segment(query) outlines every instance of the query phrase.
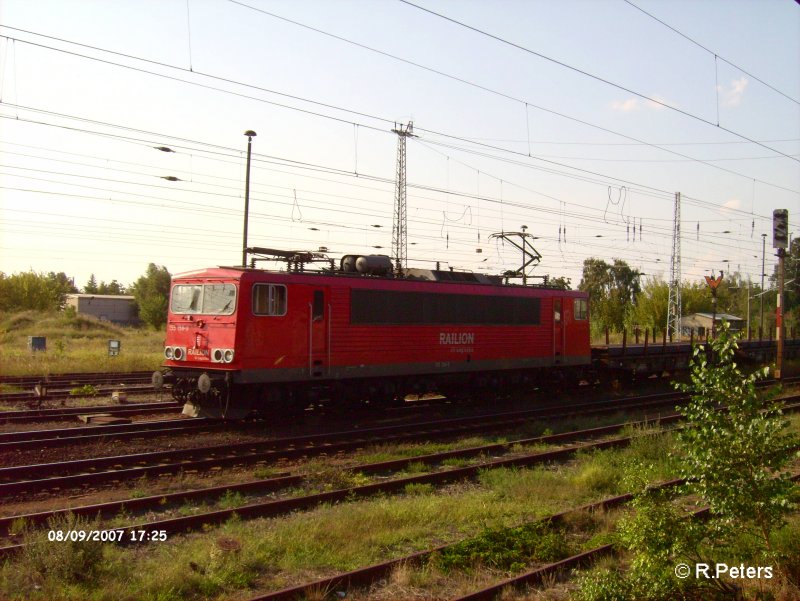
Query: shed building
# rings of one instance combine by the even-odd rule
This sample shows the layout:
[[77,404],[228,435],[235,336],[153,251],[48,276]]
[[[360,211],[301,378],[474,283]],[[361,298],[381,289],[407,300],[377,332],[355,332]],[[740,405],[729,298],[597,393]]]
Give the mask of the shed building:
[[74,308],[77,314],[93,316],[101,320],[124,325],[133,325],[138,323],[138,319],[134,297],[126,295],[75,294],[68,294],[66,300],[66,306]]
[[[692,329],[699,336],[704,336],[707,330],[710,332],[712,328],[712,320],[714,316],[712,313],[696,313],[681,317],[681,331],[682,335],[689,336]],[[716,313],[716,328],[719,328],[723,320],[727,321],[730,325],[730,331],[737,332],[745,328],[745,320],[737,316],[723,313]]]

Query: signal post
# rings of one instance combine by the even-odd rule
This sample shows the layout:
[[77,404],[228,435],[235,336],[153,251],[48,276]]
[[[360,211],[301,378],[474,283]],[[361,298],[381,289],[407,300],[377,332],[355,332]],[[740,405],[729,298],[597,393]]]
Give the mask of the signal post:
[[778,291],[776,307],[776,360],[775,379],[780,380],[781,378],[783,349],[783,334],[782,311],[784,287],[784,261],[786,249],[788,245],[788,210],[784,209],[777,209],[773,211],[773,248],[777,248],[777,255],[779,260],[778,267]]
[[712,296],[712,305],[713,309],[711,329],[711,338],[713,341],[716,337],[716,324],[717,302],[717,290],[719,285],[723,278],[723,273],[721,270],[719,277],[715,278],[712,271],[712,276],[704,276],[707,284],[711,290]]

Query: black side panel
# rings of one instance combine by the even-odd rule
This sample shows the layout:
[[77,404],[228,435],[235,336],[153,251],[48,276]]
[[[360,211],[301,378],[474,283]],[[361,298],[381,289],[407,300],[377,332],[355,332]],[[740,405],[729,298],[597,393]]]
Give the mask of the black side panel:
[[540,325],[541,302],[539,298],[497,297],[482,295],[444,294],[421,292],[401,292],[381,290],[370,290],[352,289],[351,294],[351,324],[364,324],[431,325],[435,324],[464,325]]

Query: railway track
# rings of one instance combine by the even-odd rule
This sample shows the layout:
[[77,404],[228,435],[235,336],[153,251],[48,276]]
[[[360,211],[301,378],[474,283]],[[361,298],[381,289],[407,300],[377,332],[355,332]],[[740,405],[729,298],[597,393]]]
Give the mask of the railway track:
[[521,426],[534,419],[552,419],[618,412],[621,408],[670,406],[680,395],[669,393],[640,398],[600,401],[578,405],[556,411],[552,409],[531,409],[460,418],[302,436],[257,442],[248,442],[179,450],[159,451],[126,455],[0,468],[0,494],[13,495],[28,494],[52,488],[62,489],[73,487],[121,481],[131,478],[173,473],[183,470],[199,471],[214,468],[272,462],[282,459],[295,459],[356,450],[368,445],[436,439],[451,438],[460,435],[494,431]]
[[[506,459],[496,459],[471,466],[415,476],[395,478],[388,481],[321,493],[251,504],[235,508],[202,513],[195,515],[141,522],[134,525],[116,528],[120,531],[161,531],[172,534],[204,528],[209,524],[220,524],[235,515],[242,519],[271,517],[314,507],[321,504],[402,491],[410,484],[442,484],[474,478],[480,471],[506,467],[520,467],[567,459],[581,451],[622,447],[630,443],[633,437],[628,436],[575,445],[555,450],[532,453]],[[43,525],[54,518],[67,515],[112,517],[124,508],[128,511],[147,511],[192,499],[205,498],[230,492],[268,492],[290,487],[295,488],[303,484],[303,476],[282,475],[276,478],[236,485],[143,498],[0,519],[0,532],[7,534],[12,525],[20,519],[31,525]],[[507,450],[513,446],[563,442],[571,438],[589,438],[613,433],[630,424],[618,424],[606,427],[508,442],[354,467],[358,472],[383,474],[391,470],[397,471],[417,461],[433,466],[453,456],[467,457]],[[402,563],[417,563],[457,542],[326,579],[256,597],[259,601],[298,598],[317,587],[333,585],[347,587],[371,584]],[[555,522],[574,511],[617,506],[630,500],[631,495],[627,494],[558,514],[537,521]],[[610,545],[547,566],[550,570],[569,565],[575,566],[610,550]],[[509,583],[505,582],[479,592],[474,599],[490,599]],[[8,556],[22,549],[21,543],[0,548],[0,556]],[[538,570],[517,577],[518,584],[535,580]],[[677,422],[682,416],[676,414],[660,421]],[[683,481],[675,480],[662,486],[673,486]]]
[[119,405],[102,405],[79,407],[65,407],[50,409],[39,409],[4,411],[0,411],[0,423],[26,423],[52,421],[60,421],[72,419],[79,415],[98,413],[109,413],[116,416],[127,416],[160,413],[180,410],[182,405],[174,401],[159,402]]
[[[554,450],[483,462],[477,465],[391,480],[352,488],[261,503],[185,517],[162,519],[123,527],[116,530],[161,530],[174,533],[200,529],[206,524],[220,524],[235,514],[244,519],[280,515],[291,511],[313,507],[321,503],[340,501],[403,490],[410,484],[440,484],[472,478],[481,470],[515,466],[530,466],[538,463],[564,460],[578,452],[594,448],[613,448],[630,443],[631,437],[618,437],[594,443],[585,443]],[[112,517],[124,506],[127,511],[152,510],[157,505],[163,506],[195,499],[222,495],[227,491],[263,493],[303,485],[304,477],[283,474],[279,477],[246,483],[125,501],[0,519],[0,532],[6,531],[13,521],[23,518],[30,524],[43,524],[53,517],[68,512],[78,515]],[[357,466],[349,469],[363,473],[383,474],[404,468],[414,461],[434,466],[449,458],[499,454],[516,445],[552,444],[574,439],[609,435],[624,425],[618,425],[521,440],[381,463]],[[315,590],[330,590],[369,585],[388,575],[398,565],[418,563],[452,545],[443,545],[434,549],[419,552],[397,559],[254,598],[249,601],[260,601],[298,598]],[[561,569],[583,565],[611,551],[609,544],[525,573],[459,599],[494,599],[504,587],[538,583],[547,575]],[[555,522],[572,512],[602,507],[608,508],[627,502],[631,495],[623,495],[547,517],[543,520]],[[21,545],[10,545],[0,549],[0,555],[9,555],[20,550]],[[679,420],[681,416],[676,414],[660,418],[661,424]],[[797,410],[799,398],[787,399],[794,403],[786,410]],[[671,486],[679,482],[675,481],[664,485]]]
[[[474,478],[483,470],[507,467],[523,467],[568,459],[581,451],[622,447],[630,443],[632,437],[624,436],[587,443],[581,443],[552,450],[528,453],[506,458],[498,458],[468,466],[419,475],[395,478],[366,485],[252,504],[229,509],[135,524],[124,529],[164,530],[172,534],[199,528],[205,524],[220,524],[235,514],[243,519],[281,515],[297,510],[311,508],[320,504],[402,491],[410,484],[429,484],[438,485]],[[23,519],[30,524],[45,524],[50,519],[68,514],[90,517],[99,516],[112,517],[124,508],[128,511],[149,511],[192,499],[207,498],[227,492],[272,492],[283,489],[302,487],[307,481],[307,476],[282,474],[278,477],[239,484],[108,503],[25,515],[0,518],[0,533],[7,533],[16,520]],[[631,426],[630,421],[599,428],[543,436],[376,463],[360,465],[347,469],[354,472],[384,476],[389,473],[401,471],[414,462],[434,466],[454,457],[469,458],[508,452],[512,447],[542,444],[554,445],[577,439],[585,440],[618,433],[623,428]],[[679,413],[660,420],[663,424],[681,420]],[[0,554],[12,551],[0,549]],[[648,422],[637,422],[642,425]]]
[[[246,601],[290,601],[307,597],[319,590],[350,590],[356,587],[367,587],[388,578],[394,570],[402,566],[418,567],[426,562],[433,556],[441,553],[464,541],[458,541],[369,566],[308,583],[287,588],[250,598]],[[591,512],[616,508],[630,501],[634,495],[623,494],[540,518],[525,525],[553,525],[561,523],[569,516],[581,512]],[[600,548],[592,550],[591,554],[586,557],[582,554],[558,562],[545,573],[555,573],[557,563],[560,569],[581,565],[588,559],[595,559],[612,551],[612,545],[605,545]],[[679,485],[682,480],[675,480],[659,485],[665,488]]]
[[[578,451],[593,448],[609,448],[628,444],[632,437],[623,437],[597,443],[575,445],[552,451],[539,452],[509,459],[498,459],[473,466],[413,477],[397,479],[387,482],[339,491],[248,506],[247,515],[254,517],[272,516],[296,509],[304,509],[319,503],[341,500],[351,495],[360,496],[402,489],[409,484],[440,483],[476,476],[478,470],[498,467],[525,466],[543,462],[561,460],[572,456]],[[113,516],[124,507],[128,510],[156,510],[170,504],[185,502],[191,499],[215,497],[225,493],[263,493],[306,486],[309,482],[306,476],[282,474],[278,477],[230,485],[115,502],[44,513],[0,519],[0,531],[16,519],[22,517],[31,523],[42,523],[52,517],[68,513],[87,516]],[[516,446],[527,446],[539,444],[560,444],[577,439],[591,439],[617,433],[622,427],[631,426],[629,422],[604,427],[517,440],[420,456],[351,467],[343,470],[365,474],[384,474],[404,469],[413,463],[435,466],[448,459],[498,455],[507,453]],[[200,523],[215,522],[229,518],[232,510],[166,521],[168,528],[189,529]],[[660,424],[674,423],[682,419],[680,414],[659,417]],[[790,409],[799,408],[799,403]]]
[[57,374],[48,374],[37,376],[0,376],[0,384],[7,384],[22,387],[32,387],[37,384],[44,383],[50,385],[77,385],[103,383],[111,384],[128,381],[150,382],[152,371],[136,371],[134,372],[77,372]]
[[[504,590],[521,588],[523,586],[534,586],[546,582],[547,578],[569,569],[586,566],[613,551],[613,545],[604,545],[544,566],[528,571],[516,576],[499,582],[478,591],[455,598],[451,601],[492,601],[502,595]],[[709,507],[705,507],[688,514],[694,519],[701,519],[709,514]],[[249,599],[248,601],[274,601],[278,598],[267,596]],[[676,480],[661,485],[661,487],[672,486],[682,484],[683,480]],[[790,478],[795,482],[800,480],[800,474],[795,474]]]
[[632,408],[649,408],[671,405],[683,397],[677,393],[663,393],[644,397],[634,397],[623,400],[608,400],[569,406],[567,410],[531,409],[468,417],[301,436],[263,441],[257,441],[174,450],[160,451],[0,468],[0,492],[9,495],[30,494],[45,490],[91,486],[122,481],[131,478],[177,473],[182,470],[203,471],[215,468],[250,465],[351,451],[370,445],[456,437],[460,435],[494,431],[521,426],[533,419],[557,419],[577,415],[597,415]]
[[0,393],[0,402],[24,402],[52,400],[59,400],[77,396],[73,391],[84,387],[91,387],[86,396],[101,394],[107,394],[120,389],[132,395],[149,393],[153,391],[151,376],[152,372],[124,372],[116,373],[90,373],[58,374],[39,376],[6,376],[0,377],[0,384],[15,388],[23,388],[28,390],[5,392]]
[[[358,569],[250,598],[246,601],[292,601],[296,599],[309,597],[318,591],[342,590],[347,591],[357,587],[364,588],[388,579],[394,570],[402,566],[418,567],[434,556],[464,542],[457,541]],[[499,597],[509,590],[543,583],[549,577],[569,569],[586,566],[604,556],[613,552],[613,545],[607,544],[522,573],[469,594],[457,597],[452,601],[490,601]],[[622,506],[632,500],[633,496],[630,492],[542,517],[522,525],[557,525],[565,521],[570,515],[586,512],[604,511]],[[675,479],[655,485],[655,488],[666,489],[686,484],[684,479]],[[709,513],[707,508],[702,508],[690,514],[697,519]],[[800,474],[796,474],[791,478],[796,481],[800,480]]]
[[136,423],[52,429],[17,432],[0,433],[0,452],[63,446],[74,444],[84,444],[104,440],[124,440],[148,436],[175,434],[184,434],[191,432],[222,430],[229,424],[201,418],[190,418],[140,422]]

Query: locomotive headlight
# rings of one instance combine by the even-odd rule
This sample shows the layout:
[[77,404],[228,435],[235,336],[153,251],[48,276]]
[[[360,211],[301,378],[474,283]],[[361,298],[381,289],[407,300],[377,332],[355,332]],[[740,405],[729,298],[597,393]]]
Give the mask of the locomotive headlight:
[[174,360],[179,361],[186,359],[186,352],[185,348],[181,347],[174,347],[172,355]]
[[230,363],[233,361],[234,355],[234,351],[231,349],[226,349],[223,355],[225,364],[226,363]]
[[212,361],[215,362],[223,362],[224,358],[223,350],[221,349],[215,349],[212,353]]
[[172,346],[166,346],[164,350],[164,355],[166,359],[172,359],[174,350]]

